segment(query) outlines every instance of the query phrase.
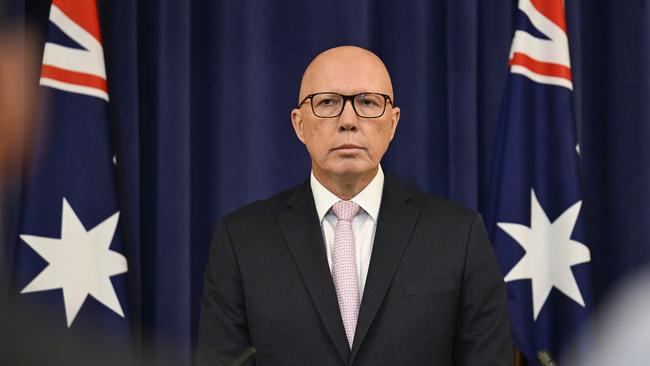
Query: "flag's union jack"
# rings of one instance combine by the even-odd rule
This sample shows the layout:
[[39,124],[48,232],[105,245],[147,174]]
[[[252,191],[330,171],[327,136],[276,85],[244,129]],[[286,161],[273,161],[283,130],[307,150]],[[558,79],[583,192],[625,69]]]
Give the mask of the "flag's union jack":
[[541,33],[545,38],[535,36],[523,29],[516,29],[512,43],[509,62],[511,72],[523,75],[536,82],[561,86],[572,89],[571,69],[565,17],[564,16],[563,1],[535,0],[519,1],[519,10],[524,13],[535,29]]
[[54,39],[45,43],[40,84],[61,90],[98,97],[108,101],[108,91],[101,36],[97,13],[96,5],[93,1],[53,0],[49,17],[50,22],[67,36],[72,41],[76,43],[78,47],[72,47],[58,43]]

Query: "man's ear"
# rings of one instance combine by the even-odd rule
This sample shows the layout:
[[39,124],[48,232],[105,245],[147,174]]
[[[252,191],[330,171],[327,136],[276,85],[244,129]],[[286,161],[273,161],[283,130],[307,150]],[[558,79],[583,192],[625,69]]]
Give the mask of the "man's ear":
[[390,128],[391,128],[390,136],[390,140],[391,142],[393,138],[400,118],[401,111],[399,107],[393,107],[391,111],[391,124]]
[[303,122],[301,113],[300,109],[293,109],[291,113],[291,115],[292,125],[297,136],[300,141],[304,144],[305,142],[304,135]]

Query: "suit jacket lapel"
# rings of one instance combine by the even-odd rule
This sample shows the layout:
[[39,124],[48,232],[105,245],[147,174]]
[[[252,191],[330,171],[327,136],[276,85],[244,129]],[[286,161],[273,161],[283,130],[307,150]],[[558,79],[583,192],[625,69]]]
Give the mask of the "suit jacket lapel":
[[278,214],[278,221],[285,238],[286,242],[319,315],[343,361],[347,361],[350,352],[339,310],[338,302],[327,260],[323,238],[309,182],[306,182],[294,192],[287,201],[289,209]]
[[382,200],[375,236],[370,264],[357,324],[353,346],[348,364],[352,364],[384,299],[408,242],[419,212],[413,205],[409,205],[411,194],[406,188],[390,177],[386,175]]

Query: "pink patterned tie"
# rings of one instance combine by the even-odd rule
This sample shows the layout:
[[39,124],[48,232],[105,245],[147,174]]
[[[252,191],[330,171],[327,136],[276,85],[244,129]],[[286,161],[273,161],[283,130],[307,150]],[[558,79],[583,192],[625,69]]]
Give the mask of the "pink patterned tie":
[[334,242],[332,252],[332,275],[337,294],[340,311],[343,323],[350,348],[352,347],[357,321],[360,302],[359,285],[357,271],[355,241],[351,222],[354,217],[359,211],[360,207],[355,203],[351,201],[339,201],[332,206],[332,210],[338,220],[335,230]]

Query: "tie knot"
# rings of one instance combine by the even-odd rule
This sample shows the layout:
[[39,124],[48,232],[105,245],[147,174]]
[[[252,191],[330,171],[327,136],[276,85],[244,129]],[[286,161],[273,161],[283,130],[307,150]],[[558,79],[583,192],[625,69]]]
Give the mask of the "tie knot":
[[357,214],[359,212],[360,206],[356,203],[352,201],[338,201],[332,206],[332,210],[336,216],[338,220],[351,221]]

